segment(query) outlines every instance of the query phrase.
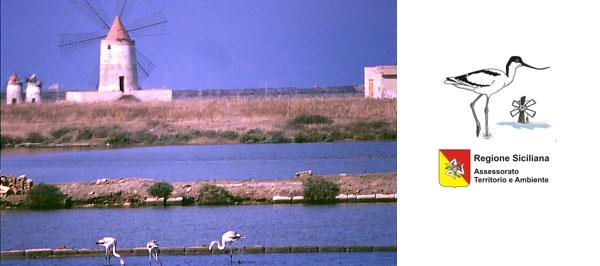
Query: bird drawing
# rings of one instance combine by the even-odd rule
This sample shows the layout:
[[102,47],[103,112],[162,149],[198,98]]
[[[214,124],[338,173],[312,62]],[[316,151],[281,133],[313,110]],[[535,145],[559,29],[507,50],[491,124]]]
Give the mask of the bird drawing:
[[159,251],[159,249],[158,242],[155,240],[150,240],[146,245],[147,250],[148,248],[149,256],[149,265],[151,266],[152,264],[152,258],[153,256],[156,262],[156,265],[160,265],[162,266],[162,262],[160,260],[158,255]]
[[227,231],[222,235],[221,239],[222,243],[216,240],[211,242],[209,248],[212,252],[212,247],[216,244],[219,250],[221,250],[225,249],[226,244],[229,243],[230,253],[230,262],[232,262],[232,243],[238,240],[238,239],[245,238],[245,237],[238,233],[234,231]]
[[496,69],[484,69],[453,77],[447,77],[444,83],[452,85],[458,88],[468,90],[473,92],[479,94],[470,105],[476,124],[476,136],[479,137],[481,127],[474,108],[475,103],[483,96],[486,95],[486,103],[484,111],[485,117],[485,132],[483,137],[487,139],[491,137],[488,126],[489,98],[509,85],[514,81],[517,68],[524,66],[538,70],[543,70],[550,67],[541,68],[537,68],[524,63],[521,57],[517,56],[512,56],[509,60],[506,66],[506,72]]
[[115,238],[111,237],[104,237],[104,238],[97,241],[96,240],[96,244],[102,245],[105,249],[105,256],[104,254],[105,264],[107,261],[109,266],[110,264],[110,258],[109,249],[112,248],[113,255],[118,258],[119,258],[120,262],[120,265],[124,265],[124,261],[122,257],[116,252],[117,241]]

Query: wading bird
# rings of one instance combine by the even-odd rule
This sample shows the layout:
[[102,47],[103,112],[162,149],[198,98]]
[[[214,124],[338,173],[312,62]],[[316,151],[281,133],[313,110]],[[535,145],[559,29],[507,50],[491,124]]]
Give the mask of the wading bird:
[[485,116],[485,131],[484,138],[490,138],[491,136],[488,129],[488,110],[489,98],[494,94],[511,84],[514,80],[517,68],[524,66],[538,70],[543,70],[550,67],[538,68],[525,64],[519,56],[512,56],[509,60],[506,66],[506,72],[496,69],[485,69],[458,76],[446,78],[444,84],[449,84],[461,89],[472,91],[480,95],[470,104],[476,123],[476,135],[478,138],[481,128],[481,127],[474,108],[475,103],[484,95],[486,96],[486,105],[484,110]]
[[120,265],[124,265],[124,261],[122,258],[116,251],[117,240],[115,238],[111,237],[104,237],[103,239],[96,241],[96,244],[99,244],[105,247],[105,256],[104,254],[105,264],[108,260],[108,264],[110,265],[110,257],[109,250],[112,246],[112,251],[114,256],[120,259]]
[[158,256],[159,251],[158,242],[155,240],[151,240],[147,243],[146,248],[148,249],[149,255],[149,265],[152,265],[152,258],[153,256],[156,261],[156,264],[162,266],[162,262],[160,260]]
[[[238,239],[245,238],[245,237],[238,233],[234,231],[228,231],[223,234],[221,239],[222,243],[217,240],[211,242],[209,248],[212,252],[212,248],[216,243],[219,250],[223,250],[224,249],[226,244],[229,243],[230,249],[230,261],[232,264],[232,242],[234,242],[238,240]],[[238,262],[240,262],[239,259]]]

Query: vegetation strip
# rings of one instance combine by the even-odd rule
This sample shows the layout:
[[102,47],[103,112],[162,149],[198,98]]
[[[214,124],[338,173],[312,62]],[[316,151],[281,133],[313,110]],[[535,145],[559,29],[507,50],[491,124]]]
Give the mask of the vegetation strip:
[[54,103],[39,105],[1,106],[0,115],[1,120],[0,148],[22,147],[26,148],[103,147],[196,144],[249,143],[272,143],[341,141],[392,140],[396,140],[396,100],[375,100],[362,97],[329,97],[327,98],[298,98],[280,99],[276,98],[248,99],[211,99],[180,101],[169,103],[133,103],[127,102],[86,104]]
[[136,207],[158,205],[225,205],[248,204],[312,204],[335,203],[376,202],[395,202],[397,197],[396,190],[396,173],[344,174],[325,176],[312,176],[311,171],[305,171],[293,178],[262,180],[227,180],[167,182],[138,178],[99,179],[91,182],[73,182],[55,185],[42,183],[33,185],[27,192],[0,196],[0,209],[16,208],[49,209],[80,207]]
[[[243,251],[244,254],[258,254],[281,253],[309,253],[332,252],[396,252],[397,246],[271,246],[251,246],[249,247],[234,247],[232,252],[237,253]],[[32,259],[55,258],[93,256],[102,256],[105,250],[99,249],[52,249],[42,248],[40,249],[14,250],[4,251],[0,251],[0,259]],[[230,250],[213,250],[212,252],[205,246],[195,246],[193,247],[166,247],[160,249],[160,255],[200,255],[223,254],[228,254]],[[134,248],[120,248],[116,251],[124,256],[147,256],[149,251],[144,247],[136,247]]]

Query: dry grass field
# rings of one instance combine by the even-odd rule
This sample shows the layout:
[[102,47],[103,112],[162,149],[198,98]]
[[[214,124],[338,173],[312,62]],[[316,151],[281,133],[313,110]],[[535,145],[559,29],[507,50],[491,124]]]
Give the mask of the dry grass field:
[[65,103],[46,103],[39,105],[23,105],[13,106],[1,104],[1,127],[2,143],[4,147],[24,143],[89,143],[96,145],[107,143],[118,145],[152,145],[171,144],[216,143],[278,142],[329,141],[349,139],[395,139],[396,125],[396,100],[376,100],[356,97],[264,98],[236,98],[232,97],[195,100],[177,100],[167,103],[120,102],[85,104]]

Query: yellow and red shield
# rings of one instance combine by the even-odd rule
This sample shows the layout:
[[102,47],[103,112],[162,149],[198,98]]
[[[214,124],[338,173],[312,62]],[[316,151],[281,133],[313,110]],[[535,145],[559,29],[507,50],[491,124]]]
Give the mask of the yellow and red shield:
[[442,187],[467,187],[470,183],[470,150],[466,149],[439,149],[439,182]]

